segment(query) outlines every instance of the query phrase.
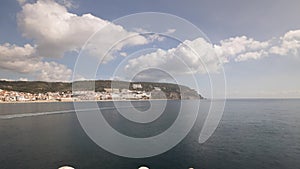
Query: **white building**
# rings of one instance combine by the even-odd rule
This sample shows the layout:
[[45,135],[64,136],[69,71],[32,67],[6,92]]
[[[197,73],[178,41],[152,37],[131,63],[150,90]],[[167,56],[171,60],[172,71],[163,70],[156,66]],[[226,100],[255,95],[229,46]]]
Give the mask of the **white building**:
[[158,87],[154,87],[154,90],[159,91],[160,91],[162,90]]
[[140,84],[132,84],[132,88],[135,89],[142,89],[142,85]]

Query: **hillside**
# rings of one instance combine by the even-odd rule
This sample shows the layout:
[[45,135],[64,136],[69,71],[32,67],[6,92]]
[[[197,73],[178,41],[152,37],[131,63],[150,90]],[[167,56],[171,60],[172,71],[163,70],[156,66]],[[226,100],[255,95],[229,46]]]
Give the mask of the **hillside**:
[[[33,81],[0,81],[0,89],[4,90],[31,93],[35,93],[58,92],[72,92],[72,85],[78,90],[93,90],[97,92],[101,92],[104,91],[104,88],[111,88],[111,87],[120,89],[129,87],[129,89],[133,90],[133,86],[132,84],[141,84],[142,88],[138,88],[134,89],[135,90],[150,92],[156,88],[160,88],[166,95],[168,99],[194,99],[198,98],[202,99],[203,97],[196,92],[196,91],[185,86],[175,84],[167,83],[142,82],[128,82],[122,81],[100,80],[94,81],[77,81],[72,83],[60,82],[55,82]],[[180,94],[180,87],[181,89],[181,93],[184,93],[184,98],[181,98],[182,94]],[[90,86],[94,86],[96,88],[91,88]]]

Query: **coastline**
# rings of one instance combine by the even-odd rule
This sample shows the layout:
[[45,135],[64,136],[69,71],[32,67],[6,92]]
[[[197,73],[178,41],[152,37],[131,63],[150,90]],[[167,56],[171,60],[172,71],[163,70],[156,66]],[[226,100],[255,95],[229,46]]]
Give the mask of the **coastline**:
[[[24,104],[37,103],[74,103],[91,102],[110,102],[114,101],[112,102],[121,101],[131,101],[129,102],[136,101],[155,101],[164,100],[162,101],[169,100],[198,100],[196,99],[148,99],[146,100],[85,100],[77,101],[79,100],[75,101],[55,101],[53,100],[49,101],[45,100],[39,101],[24,101],[8,102],[0,102],[0,104],[22,104],[26,103]],[[201,100],[205,100],[203,99],[198,99]]]

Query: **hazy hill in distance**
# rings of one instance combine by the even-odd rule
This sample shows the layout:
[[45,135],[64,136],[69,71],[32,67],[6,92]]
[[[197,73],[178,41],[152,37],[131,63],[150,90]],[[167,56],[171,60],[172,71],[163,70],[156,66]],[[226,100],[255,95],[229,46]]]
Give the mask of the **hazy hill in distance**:
[[[58,92],[72,92],[72,85],[74,85],[77,90],[93,90],[97,92],[101,92],[104,91],[104,88],[111,88],[113,85],[113,88],[120,88],[120,89],[124,88],[126,89],[129,85],[129,89],[133,90],[133,85],[131,84],[141,84],[142,88],[134,89],[135,90],[150,92],[156,88],[160,88],[162,92],[164,92],[168,99],[203,99],[203,97],[194,90],[186,86],[169,83],[144,82],[130,82],[122,81],[100,80],[94,81],[76,81],[72,83],[70,82],[55,82],[33,81],[0,81],[0,89],[4,90],[31,93],[35,93]],[[184,98],[181,97],[183,92]],[[88,88],[92,86],[95,88]],[[181,88],[181,93],[179,92]]]

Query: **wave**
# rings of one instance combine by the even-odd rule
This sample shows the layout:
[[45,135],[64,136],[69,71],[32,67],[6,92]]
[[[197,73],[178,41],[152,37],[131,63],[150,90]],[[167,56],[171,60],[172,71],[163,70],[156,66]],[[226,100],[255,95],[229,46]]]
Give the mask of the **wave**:
[[[28,117],[40,116],[51,115],[60,114],[71,113],[87,111],[98,110],[98,109],[103,110],[116,109],[117,107],[104,107],[100,108],[96,108],[90,109],[92,108],[87,109],[73,110],[75,109],[69,110],[54,111],[48,112],[42,112],[32,113],[14,114],[4,115],[0,115],[0,119],[4,120],[9,119],[21,118]],[[132,108],[134,107],[132,106],[126,106],[122,107],[118,107],[119,108]],[[136,106],[133,108],[141,107],[146,107],[144,106]]]

